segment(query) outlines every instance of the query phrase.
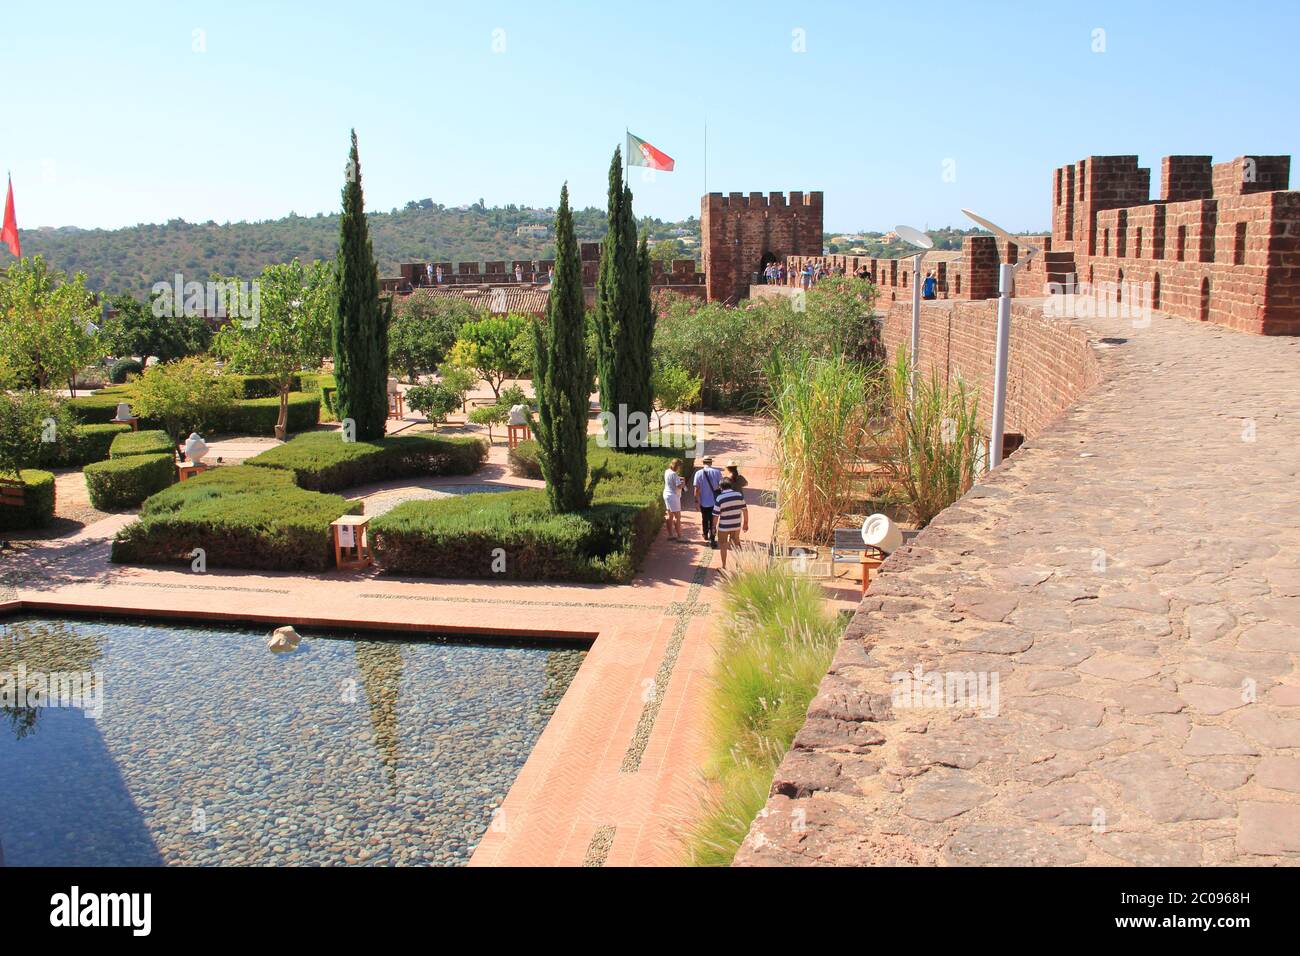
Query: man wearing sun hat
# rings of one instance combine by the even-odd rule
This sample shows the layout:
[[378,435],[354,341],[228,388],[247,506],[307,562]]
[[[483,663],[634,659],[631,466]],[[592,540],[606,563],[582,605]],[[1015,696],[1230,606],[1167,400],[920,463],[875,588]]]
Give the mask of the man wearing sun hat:
[[707,455],[700,460],[703,467],[696,471],[693,480],[693,486],[701,514],[703,535],[713,548],[717,546],[713,512],[722,479],[722,472],[713,466],[713,457]]

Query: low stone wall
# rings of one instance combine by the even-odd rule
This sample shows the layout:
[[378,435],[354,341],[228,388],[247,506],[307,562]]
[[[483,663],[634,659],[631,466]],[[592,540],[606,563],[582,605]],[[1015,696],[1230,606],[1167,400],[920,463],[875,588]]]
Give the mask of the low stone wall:
[[[1005,431],[1021,433],[1031,440],[1100,378],[1099,366],[1087,334],[1071,321],[1045,316],[1039,300],[1013,301]],[[943,381],[963,380],[979,391],[979,410],[987,432],[991,424],[997,300],[939,302],[922,308],[920,366],[923,375],[937,374]],[[887,353],[892,358],[900,347],[911,343],[911,303],[898,302],[891,307],[883,319],[882,334]]]

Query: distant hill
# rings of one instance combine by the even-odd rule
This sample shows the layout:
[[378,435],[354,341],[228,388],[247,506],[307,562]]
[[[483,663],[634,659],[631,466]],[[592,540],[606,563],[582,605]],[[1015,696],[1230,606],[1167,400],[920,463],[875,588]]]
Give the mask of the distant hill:
[[[879,258],[897,258],[915,253],[916,249],[900,239],[892,232],[887,233],[862,231],[857,233],[824,233],[825,250],[832,254],[853,254]],[[929,230],[928,234],[934,241],[936,250],[960,250],[964,238],[969,235],[988,235],[978,228],[962,229],[944,227]]]
[[[25,255],[42,254],[55,269],[86,273],[91,289],[112,293],[128,293],[144,299],[155,281],[170,281],[177,272],[202,281],[212,274],[251,277],[268,264],[299,258],[305,260],[334,258],[338,236],[338,215],[298,216],[292,213],[283,219],[249,223],[190,223],[180,220],[109,230],[88,230],[71,227],[20,231]],[[409,203],[404,210],[369,214],[370,231],[381,275],[396,275],[399,261],[473,261],[553,258],[554,238],[517,233],[518,227],[539,224],[553,226],[554,210],[511,206],[446,208],[427,199]],[[646,218],[639,223],[652,239],[678,239],[684,235],[699,240],[699,221],[694,217],[678,223]],[[579,241],[599,240],[605,232],[605,209],[590,208],[575,211],[575,229]]]

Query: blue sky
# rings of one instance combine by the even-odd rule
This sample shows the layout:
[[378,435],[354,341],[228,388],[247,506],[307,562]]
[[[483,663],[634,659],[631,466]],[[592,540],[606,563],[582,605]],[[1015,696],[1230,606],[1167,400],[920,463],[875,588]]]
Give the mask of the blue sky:
[[[828,230],[964,223],[958,208],[968,205],[1016,230],[1047,227],[1050,170],[1089,154],[1137,153],[1156,179],[1165,154],[1300,153],[1295,45],[1300,3],[1044,2],[1037,0],[808,3],[417,2],[50,2],[7,3],[0,41],[7,92],[0,132],[0,164],[13,171],[20,226],[114,227],[142,222],[262,219],[336,209],[350,126],[358,128],[368,208],[382,211],[426,196],[443,203],[553,205],[566,178],[577,205],[603,204],[607,163],[626,126],[676,158],[678,171],[645,181],[633,170],[637,213],[675,219],[698,213],[705,186],[704,129],[708,126],[708,188],[715,191],[823,189]],[[1097,29],[1104,30],[1104,52],[1093,52]]]

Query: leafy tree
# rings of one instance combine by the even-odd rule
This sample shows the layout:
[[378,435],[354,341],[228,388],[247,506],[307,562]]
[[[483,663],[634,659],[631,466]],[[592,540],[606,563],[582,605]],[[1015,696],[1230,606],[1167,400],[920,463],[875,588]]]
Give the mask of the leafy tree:
[[565,183],[556,220],[557,250],[555,273],[544,322],[534,324],[534,388],[537,396],[538,418],[535,430],[539,449],[539,462],[546,484],[551,511],[563,514],[588,507],[592,496],[587,480],[587,430],[590,372],[587,364],[585,307],[579,256]]
[[526,370],[518,340],[529,332],[530,318],[520,315],[511,314],[504,316],[491,316],[468,323],[463,327],[449,357],[453,364],[476,370],[482,380],[487,381],[494,393],[494,397],[499,398],[501,386],[505,379],[519,376]]
[[412,294],[396,307],[389,333],[389,357],[391,366],[402,371],[409,383],[415,384],[420,376],[435,370],[453,346],[462,327],[468,322],[476,320],[480,315],[469,302]]
[[442,383],[435,383],[413,386],[405,392],[405,403],[411,408],[425,415],[435,428],[445,420],[447,416],[461,406],[462,394]]
[[702,381],[699,377],[692,376],[685,368],[675,364],[659,364],[652,377],[652,385],[654,390],[659,430],[663,428],[663,416],[666,412],[687,410],[699,399]]
[[158,295],[148,304],[142,303],[129,294],[118,294],[108,301],[115,313],[104,325],[101,337],[104,348],[110,354],[120,357],[126,356],[155,357],[164,362],[204,352],[210,347],[213,336],[212,332],[203,317],[182,315],[178,317],[164,313],[158,305]]
[[78,370],[101,355],[98,326],[99,310],[81,272],[69,278],[61,272],[50,271],[41,255],[22,259],[10,267],[0,286],[0,354],[15,377],[40,389],[66,383],[75,391],[74,379]]
[[388,332],[392,311],[392,298],[380,299],[377,269],[365,214],[357,138],[353,129],[346,180],[342,193],[343,202],[337,259],[335,307],[332,329],[332,342],[337,386],[336,401],[339,419],[353,419],[357,441],[371,441],[384,436],[387,422]]
[[238,381],[231,376],[221,375],[214,362],[208,359],[193,356],[167,363],[161,363],[148,368],[134,383],[133,411],[139,416],[161,420],[172,441],[181,442],[189,432],[204,432],[220,420],[221,414],[233,406],[243,394]]
[[507,421],[509,414],[509,406],[499,403],[491,406],[482,406],[473,410],[468,419],[475,424],[485,425],[489,432],[489,444],[494,444],[493,427],[498,427]]
[[682,244],[679,239],[656,240],[651,248],[651,258],[661,263],[665,271],[671,270],[673,260],[684,257]]
[[438,369],[439,383],[457,395],[459,402],[463,410],[466,395],[475,387],[479,380],[478,374],[473,370],[451,362],[444,362]]
[[288,264],[267,266],[257,280],[260,291],[260,309],[255,319],[234,321],[224,327],[216,337],[214,347],[217,354],[228,360],[233,371],[270,376],[275,382],[280,400],[279,414],[275,428],[275,437],[283,440],[287,433],[288,402],[294,375],[304,369],[320,367],[322,356],[328,351],[332,310],[333,276],[328,263],[317,261],[307,267],[296,259]]

